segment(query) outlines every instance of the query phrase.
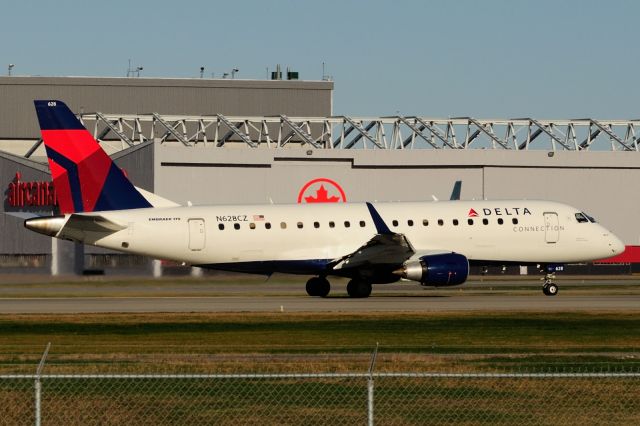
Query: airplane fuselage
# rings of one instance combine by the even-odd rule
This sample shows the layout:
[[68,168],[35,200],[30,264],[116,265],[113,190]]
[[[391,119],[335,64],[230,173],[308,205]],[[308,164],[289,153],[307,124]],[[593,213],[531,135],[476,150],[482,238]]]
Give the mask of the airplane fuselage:
[[[136,209],[101,212],[97,214],[123,226],[122,230],[106,235],[98,232],[63,230],[59,236],[106,248],[213,268],[269,273],[274,271],[309,274],[319,273],[327,263],[353,252],[378,232],[364,203],[343,204],[267,205],[205,206]],[[508,201],[456,201],[375,203],[375,207],[391,231],[405,235],[418,255],[423,252],[452,251],[464,255],[471,261],[515,263],[561,263],[578,262],[610,257],[620,252],[622,243],[609,231],[597,223],[576,221],[578,210],[565,204],[543,201],[512,200]]]

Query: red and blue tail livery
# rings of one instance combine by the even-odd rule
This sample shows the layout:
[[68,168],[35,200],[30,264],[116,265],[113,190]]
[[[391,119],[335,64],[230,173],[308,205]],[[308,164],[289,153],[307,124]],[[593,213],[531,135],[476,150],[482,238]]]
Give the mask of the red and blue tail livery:
[[72,112],[65,103],[57,100],[34,100],[35,106],[54,184],[57,193],[60,213],[72,213],[131,209],[152,207],[150,203],[141,195],[126,177],[123,172],[102,149],[94,138]]

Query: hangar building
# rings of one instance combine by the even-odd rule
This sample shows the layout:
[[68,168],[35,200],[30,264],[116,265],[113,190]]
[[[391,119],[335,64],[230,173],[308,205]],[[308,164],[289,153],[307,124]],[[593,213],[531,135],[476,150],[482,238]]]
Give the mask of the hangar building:
[[[623,263],[640,261],[636,246],[640,246],[640,224],[631,219],[640,215],[640,190],[634,183],[640,179],[640,158],[636,136],[639,120],[541,120],[530,118],[504,120],[482,120],[469,117],[438,119],[423,117],[364,117],[332,116],[332,81],[264,81],[197,79],[0,77],[0,94],[5,101],[0,106],[0,183],[6,188],[3,211],[15,213],[52,212],[51,200],[47,198],[48,170],[33,108],[33,99],[58,99],[66,101],[137,186],[183,204],[286,203],[324,201],[391,201],[447,199],[455,181],[463,180],[462,199],[551,199],[572,204],[596,217],[630,246]],[[39,267],[58,273],[87,270],[158,269],[159,263],[88,247],[84,253],[69,243],[54,241],[23,229],[21,218],[3,214],[0,218],[0,268]]]

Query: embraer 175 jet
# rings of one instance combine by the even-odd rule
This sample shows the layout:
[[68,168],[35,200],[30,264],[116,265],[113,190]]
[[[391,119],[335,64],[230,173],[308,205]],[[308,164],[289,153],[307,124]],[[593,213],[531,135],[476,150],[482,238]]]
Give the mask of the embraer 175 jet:
[[552,271],[556,265],[611,257],[624,251],[623,242],[588,215],[573,207],[556,202],[521,200],[487,201],[459,201],[269,205],[182,206],[135,187],[63,102],[55,100],[35,100],[35,106],[58,199],[60,215],[27,219],[24,224],[27,229],[51,236],[129,253],[184,262],[198,267],[263,274],[282,273],[312,275],[306,286],[308,295],[325,297],[330,291],[329,276],[349,277],[347,291],[350,297],[369,297],[373,284],[393,283],[401,279],[412,280],[426,286],[451,286],[465,283],[471,265],[542,265],[546,272],[543,289],[545,295],[556,295],[558,290]]

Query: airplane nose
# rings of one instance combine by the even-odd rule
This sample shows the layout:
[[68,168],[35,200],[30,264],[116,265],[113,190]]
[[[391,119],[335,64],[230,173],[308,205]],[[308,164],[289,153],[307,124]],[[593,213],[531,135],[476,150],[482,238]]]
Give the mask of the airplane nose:
[[623,242],[617,237],[612,235],[611,241],[609,242],[609,246],[610,246],[613,253],[613,255],[618,255],[624,252],[626,248]]

